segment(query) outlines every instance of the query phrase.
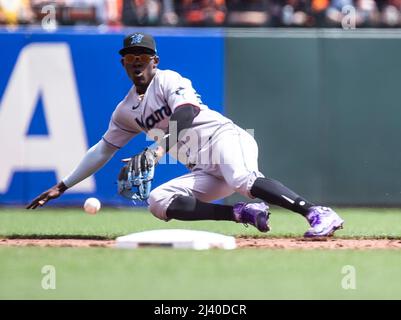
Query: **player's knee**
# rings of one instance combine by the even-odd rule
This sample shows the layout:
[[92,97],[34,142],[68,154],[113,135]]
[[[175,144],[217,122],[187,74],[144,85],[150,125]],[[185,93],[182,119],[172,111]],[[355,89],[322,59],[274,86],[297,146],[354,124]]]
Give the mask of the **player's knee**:
[[171,202],[167,210],[171,212],[191,212],[195,210],[197,200],[194,197],[190,196],[180,195],[176,195],[172,201]]
[[150,212],[156,217],[162,220],[167,221],[168,219],[166,215],[166,212],[169,201],[168,197],[161,192],[157,192],[157,188],[150,193],[150,195],[148,201],[149,207],[148,207]]

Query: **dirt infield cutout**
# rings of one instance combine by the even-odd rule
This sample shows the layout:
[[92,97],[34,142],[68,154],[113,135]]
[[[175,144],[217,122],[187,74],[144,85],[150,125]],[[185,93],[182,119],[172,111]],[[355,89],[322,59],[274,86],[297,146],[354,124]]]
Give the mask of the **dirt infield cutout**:
[[252,248],[275,249],[401,249],[401,239],[355,239],[327,238],[310,239],[302,238],[237,238],[237,244],[239,248]]
[[[276,249],[401,249],[401,239],[355,239],[327,238],[316,239],[292,238],[262,238],[240,237],[236,239],[238,248]],[[0,239],[0,247],[5,247],[22,246],[27,247],[31,246],[36,247],[102,247],[111,248],[115,246],[115,240],[83,239]]]

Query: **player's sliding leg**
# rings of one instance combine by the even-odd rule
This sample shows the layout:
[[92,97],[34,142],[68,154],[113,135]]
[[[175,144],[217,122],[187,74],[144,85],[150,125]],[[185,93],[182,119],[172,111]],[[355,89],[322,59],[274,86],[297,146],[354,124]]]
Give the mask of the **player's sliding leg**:
[[221,205],[210,203],[202,202],[191,196],[180,195],[174,198],[174,199],[168,207],[166,213],[168,219],[173,219],[186,221],[209,220],[219,220],[234,221],[233,207],[229,205]]
[[202,202],[194,197],[181,195],[174,198],[174,199],[168,207],[166,213],[167,219],[174,219],[186,221],[203,220],[220,220],[233,221],[246,224],[250,224],[254,226],[261,232],[266,232],[270,230],[268,223],[268,206],[263,203],[253,203],[249,204],[243,203],[239,203],[234,206],[209,203]]
[[232,187],[227,184],[225,180],[214,176],[203,171],[195,171],[173,179],[159,186],[152,191],[149,198],[149,208],[153,215],[160,219],[167,221],[171,219],[184,220],[188,221],[193,220],[225,220],[254,225],[259,230],[263,232],[268,231],[268,215],[267,211],[268,207],[263,203],[259,204],[245,204],[241,203],[234,206],[216,204],[210,203],[214,200],[224,198],[234,193]]
[[341,228],[344,222],[332,209],[325,207],[317,206],[309,202],[292,191],[276,180],[265,178],[257,178],[252,186],[250,190],[251,195],[255,197],[263,200],[271,204],[279,206],[301,214],[305,217],[311,226],[304,236],[308,237],[325,236],[332,235],[337,229]]
[[298,213],[304,216],[308,214],[310,208],[314,206],[314,204],[309,202],[285,186],[281,183],[275,180],[262,177],[258,177],[255,181],[250,190],[251,195],[256,198],[266,201],[267,203],[279,206]]
[[226,182],[230,186],[236,191],[245,196],[261,199],[269,204],[277,205],[298,213],[304,216],[310,225],[310,229],[304,235],[311,237],[332,235],[335,231],[341,227],[344,221],[331,209],[317,206],[301,197],[279,182],[272,179],[264,178],[262,174],[258,171],[258,165],[257,160],[258,148],[254,138],[240,128],[236,128],[237,134],[227,134],[222,137],[214,144],[214,148],[220,150],[220,154],[224,155],[226,161],[221,161],[219,168]]

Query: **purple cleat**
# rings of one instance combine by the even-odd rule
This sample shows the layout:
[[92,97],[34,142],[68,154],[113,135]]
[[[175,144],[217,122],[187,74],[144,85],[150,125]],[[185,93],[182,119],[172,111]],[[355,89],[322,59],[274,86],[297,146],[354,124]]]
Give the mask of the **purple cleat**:
[[341,229],[343,226],[344,220],[339,217],[337,213],[330,208],[326,207],[318,206],[314,206],[309,209],[309,212],[306,217],[311,227],[307,231],[304,235],[304,237],[319,237],[332,236],[336,230]]
[[268,209],[270,208],[264,203],[250,203],[240,202],[235,204],[233,208],[235,219],[238,223],[250,224],[254,226],[261,232],[266,232],[270,230],[268,223],[269,215]]

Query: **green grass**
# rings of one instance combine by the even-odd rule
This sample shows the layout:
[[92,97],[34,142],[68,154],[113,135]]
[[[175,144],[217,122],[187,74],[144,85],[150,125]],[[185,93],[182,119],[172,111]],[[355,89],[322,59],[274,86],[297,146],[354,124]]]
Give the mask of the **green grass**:
[[[0,213],[0,237],[37,237],[56,236],[95,237],[114,238],[120,235],[152,229],[177,228],[203,230],[233,235],[272,236],[276,237],[283,236],[301,236],[308,227],[306,221],[300,215],[281,210],[273,210],[271,217],[272,231],[265,235],[259,232],[253,227],[246,228],[241,224],[237,224],[230,222],[203,221],[199,222],[189,222],[171,221],[167,223],[157,219],[144,210],[130,210],[104,209],[96,215],[88,215],[79,210],[45,209],[33,211],[10,209],[2,209]],[[393,209],[340,209],[340,214],[345,220],[345,228],[335,234],[339,237],[401,237],[401,210]]]
[[[400,299],[401,257],[399,251],[317,251],[245,250],[223,251],[214,250],[202,252],[161,249],[121,250],[94,248],[85,249],[69,248],[0,248],[0,299],[244,299]],[[41,286],[42,276],[41,270],[44,265],[53,265],[56,270],[56,290],[44,290]],[[347,265],[355,266],[356,274],[356,289],[343,289],[341,285],[343,277],[342,268]]]
[[[121,250],[106,248],[76,248],[0,247],[0,299],[401,299],[401,254],[399,250],[306,250],[274,250],[250,249],[197,251],[160,249]],[[104,209],[97,215],[91,216],[79,210],[44,209],[37,211],[2,209],[0,213],[0,237],[48,237],[53,236],[98,237],[113,238],[117,236],[150,229],[173,228],[188,228],[218,232],[231,235],[253,235],[264,236],[251,227],[245,229],[244,225],[227,222],[164,222],[156,219],[149,213],[130,210]],[[400,210],[368,209],[340,209],[339,211],[346,221],[345,229],[335,234],[339,237],[401,237],[401,214]],[[305,221],[298,215],[274,209],[271,222],[273,229],[267,236],[301,236],[307,227]],[[53,265],[56,269],[56,290],[44,290],[41,286],[43,275],[40,270],[46,265]],[[347,265],[353,266],[356,271],[356,289],[345,290],[341,286],[343,277],[342,268]]]

